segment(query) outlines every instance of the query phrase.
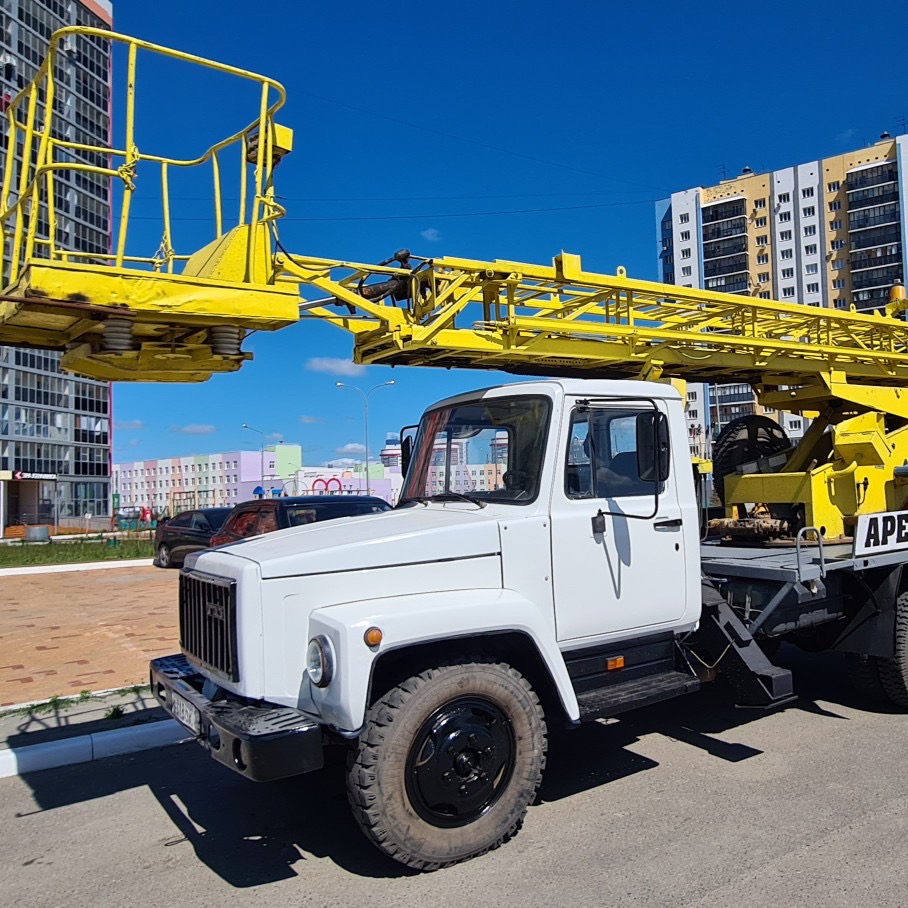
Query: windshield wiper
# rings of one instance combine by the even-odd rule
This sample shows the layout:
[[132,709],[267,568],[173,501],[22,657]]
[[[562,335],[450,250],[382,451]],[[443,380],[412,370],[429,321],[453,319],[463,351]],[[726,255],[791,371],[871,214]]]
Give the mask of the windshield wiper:
[[480,508],[486,507],[486,502],[480,499],[457,491],[450,490],[448,491],[429,496],[430,500],[462,500],[476,505]]

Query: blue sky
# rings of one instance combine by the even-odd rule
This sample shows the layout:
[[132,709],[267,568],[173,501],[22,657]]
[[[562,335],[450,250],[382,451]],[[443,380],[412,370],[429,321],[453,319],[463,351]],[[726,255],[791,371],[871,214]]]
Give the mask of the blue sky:
[[[885,132],[904,132],[908,103],[896,49],[908,28],[907,8],[894,3],[879,17],[840,2],[684,5],[559,2],[423,4],[411,8],[367,2],[249,4],[226,0],[117,0],[115,30],[272,76],[285,84],[289,101],[280,120],[295,130],[295,150],[278,168],[277,189],[289,210],[280,235],[291,251],[364,262],[381,260],[402,246],[420,254],[547,262],[562,249],[581,254],[587,269],[611,272],[623,264],[633,277],[657,278],[654,201],[693,185],[710,185],[749,166],[756,171],[776,169],[861,147]],[[114,391],[114,456],[117,461],[259,447],[259,436],[241,428],[244,421],[276,439],[302,444],[307,465],[362,453],[362,398],[334,386],[338,380],[367,389],[393,379],[396,384],[372,394],[369,415],[372,457],[388,433],[415,421],[425,406],[442,396],[511,379],[498,373],[352,366],[352,340],[338,329],[309,321],[273,334],[256,334],[246,345],[256,357],[239,372],[198,385],[116,384]],[[150,68],[138,70],[139,147],[197,153],[254,117],[255,101],[240,89],[190,72]],[[186,190],[181,239],[191,244],[201,197]]]

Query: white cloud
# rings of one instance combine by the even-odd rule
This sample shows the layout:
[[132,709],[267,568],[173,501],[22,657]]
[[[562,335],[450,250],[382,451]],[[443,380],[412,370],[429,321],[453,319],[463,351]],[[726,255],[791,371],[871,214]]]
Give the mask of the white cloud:
[[275,432],[265,436],[267,438],[279,442],[283,442],[285,438],[284,434],[277,432]]
[[121,431],[135,431],[140,430],[145,426],[142,420],[114,420],[114,429]]
[[855,134],[855,129],[849,128],[836,135],[836,141],[843,143],[851,140]]
[[306,425],[313,424],[318,424],[323,423],[327,420],[318,417],[306,415],[299,415],[299,422]]
[[335,453],[341,455],[361,455],[365,453],[365,446],[360,443],[349,443],[341,447],[335,449]]
[[184,426],[172,425],[169,427],[169,431],[180,434],[195,435],[205,435],[214,434],[217,430],[216,426],[208,424],[189,424]]
[[436,227],[431,227],[421,231],[420,236],[427,241],[433,243],[438,242],[443,238],[440,232]]
[[330,461],[326,466],[333,467],[344,467],[353,466],[361,462],[351,458],[338,458]]
[[138,446],[140,443],[138,439],[130,439],[128,443],[129,446]]
[[362,375],[365,371],[365,367],[342,358],[320,357],[315,357],[308,360],[305,367],[309,370],[343,376],[357,376]]

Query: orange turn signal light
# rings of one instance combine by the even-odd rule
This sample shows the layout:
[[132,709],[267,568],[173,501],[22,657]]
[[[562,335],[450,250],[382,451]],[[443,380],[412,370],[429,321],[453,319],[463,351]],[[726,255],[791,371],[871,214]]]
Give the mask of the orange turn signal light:
[[380,628],[374,626],[367,629],[364,634],[364,640],[367,646],[371,647],[375,647],[379,646],[383,638],[383,634]]
[[623,656],[619,656],[615,657],[607,658],[606,667],[607,671],[617,670],[623,668],[625,664],[625,660]]

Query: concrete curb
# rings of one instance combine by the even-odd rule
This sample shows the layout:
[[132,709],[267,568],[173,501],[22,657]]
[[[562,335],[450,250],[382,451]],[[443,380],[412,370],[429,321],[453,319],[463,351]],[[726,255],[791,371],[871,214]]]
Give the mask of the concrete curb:
[[57,564],[9,568],[0,568],[0,577],[9,576],[77,571],[85,571],[124,568],[153,566],[153,559],[139,559],[125,560],[118,561],[114,560],[110,561]]
[[176,744],[191,738],[191,734],[174,720],[168,719],[146,724],[85,735],[13,749],[0,750],[0,778],[22,775],[47,769],[104,759],[109,757]]

